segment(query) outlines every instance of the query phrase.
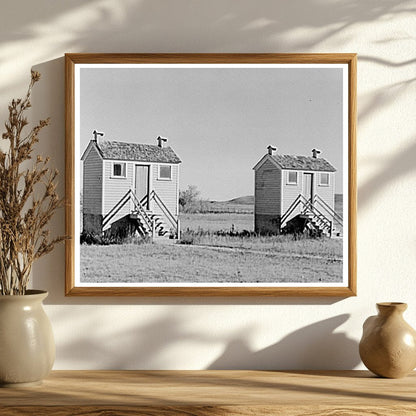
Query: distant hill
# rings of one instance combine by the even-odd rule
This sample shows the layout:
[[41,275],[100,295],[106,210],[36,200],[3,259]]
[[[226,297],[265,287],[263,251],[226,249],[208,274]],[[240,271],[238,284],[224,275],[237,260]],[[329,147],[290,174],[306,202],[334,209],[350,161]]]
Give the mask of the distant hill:
[[[224,201],[210,201],[211,203],[226,204],[233,204],[250,205],[254,205],[254,195],[246,195],[248,196],[243,196],[235,198],[230,200]],[[343,194],[335,194],[335,203],[342,204],[343,198]]]
[[[243,213],[245,214],[254,212],[254,196],[252,195],[238,197],[227,201],[210,201],[206,212],[219,213]],[[343,199],[343,194],[335,194],[335,211],[339,213],[342,217]]]
[[254,208],[254,196],[250,195],[248,196],[244,196],[236,198],[226,201],[209,201],[209,205],[208,212],[218,213],[222,212],[223,213],[244,213],[246,214],[251,213],[252,215]]
[[254,203],[254,195],[247,195],[249,196],[244,196],[232,199],[228,201],[223,201],[225,202],[235,204],[253,205]]

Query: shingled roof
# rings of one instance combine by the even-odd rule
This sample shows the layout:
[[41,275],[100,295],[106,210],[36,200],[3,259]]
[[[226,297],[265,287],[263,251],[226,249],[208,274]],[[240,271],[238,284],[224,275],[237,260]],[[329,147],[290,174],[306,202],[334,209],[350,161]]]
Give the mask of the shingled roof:
[[116,141],[100,141],[97,145],[97,147],[104,159],[133,161],[144,162],[152,162],[171,163],[175,164],[182,162],[170,146],[160,147],[155,145],[122,142]]
[[314,171],[318,171],[335,172],[336,170],[328,161],[323,158],[316,158],[304,156],[284,155],[276,154],[271,156],[270,156],[282,169],[297,170]]

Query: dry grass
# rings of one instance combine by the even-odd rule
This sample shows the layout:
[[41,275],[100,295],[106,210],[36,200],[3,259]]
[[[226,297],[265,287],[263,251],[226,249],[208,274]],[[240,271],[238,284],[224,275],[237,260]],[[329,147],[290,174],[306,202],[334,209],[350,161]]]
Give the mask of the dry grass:
[[242,249],[284,253],[299,255],[305,255],[324,256],[327,258],[341,260],[343,248],[341,239],[316,238],[318,239],[302,238],[296,239],[291,235],[261,236],[243,236],[217,235],[218,231],[228,233],[232,230],[239,234],[244,230],[253,231],[254,218],[252,214],[232,214],[222,213],[214,214],[210,214],[191,214],[181,217],[181,224],[184,239],[187,233],[191,236],[192,244],[197,245],[221,247],[230,247]]
[[234,227],[235,231],[241,231],[245,230],[252,231],[254,230],[254,214],[222,213],[207,213],[203,214],[197,213],[195,214],[181,214],[180,217],[181,229],[184,231],[188,229],[195,231],[207,231],[211,232],[222,231],[230,231]]
[[[187,228],[193,244],[189,245],[178,244],[174,245],[150,244],[135,245],[81,246],[81,282],[142,283],[228,283],[301,283],[338,282],[342,281],[342,240],[325,238],[317,239],[304,238],[296,240],[291,235],[271,236],[238,235],[244,230],[253,231],[254,214],[222,213],[209,213],[205,214],[181,214],[181,227],[184,232]],[[229,232],[232,228],[237,235],[232,236]],[[218,235],[217,232],[225,232],[225,235]]]
[[308,238],[302,238],[296,239],[291,235],[267,236],[250,236],[246,237],[234,236],[221,236],[209,234],[203,235],[195,235],[193,238],[193,244],[202,246],[221,247],[234,248],[238,249],[274,253],[323,257],[338,260],[342,260],[342,254],[343,244],[341,239],[318,238],[314,239]]
[[270,283],[295,282],[305,283],[316,282],[339,282],[342,275],[342,262],[333,259],[317,258],[312,259],[307,256],[218,248],[192,246],[145,244],[147,245],[100,246],[82,246],[81,275],[81,282],[107,282],[120,283],[145,282],[164,283],[169,282],[202,283],[251,283],[266,282]]

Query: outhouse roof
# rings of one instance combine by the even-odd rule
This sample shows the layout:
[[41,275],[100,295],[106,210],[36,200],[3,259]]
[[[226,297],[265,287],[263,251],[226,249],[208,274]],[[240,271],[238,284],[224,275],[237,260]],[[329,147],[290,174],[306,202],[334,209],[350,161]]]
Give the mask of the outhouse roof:
[[315,158],[306,156],[284,155],[278,154],[270,156],[282,169],[312,171],[318,171],[335,172],[336,170],[328,161],[323,158]]
[[113,141],[100,141],[97,145],[97,147],[100,152],[103,159],[122,160],[144,162],[176,163],[180,163],[182,162],[170,146],[160,147],[156,145],[132,143]]

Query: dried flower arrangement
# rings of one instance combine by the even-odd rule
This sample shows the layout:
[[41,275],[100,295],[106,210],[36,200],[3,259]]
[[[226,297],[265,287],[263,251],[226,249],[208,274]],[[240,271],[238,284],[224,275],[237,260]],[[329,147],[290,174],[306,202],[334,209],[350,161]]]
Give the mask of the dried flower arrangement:
[[53,171],[48,167],[49,157],[38,156],[30,168],[26,168],[28,162],[32,157],[34,145],[39,141],[38,136],[40,131],[49,124],[50,119],[42,120],[25,135],[24,129],[29,123],[24,114],[27,109],[31,107],[30,98],[33,86],[40,78],[40,74],[32,70],[30,84],[25,98],[14,100],[10,103],[8,120],[5,124],[6,132],[2,134],[2,139],[8,141],[8,151],[0,150],[0,295],[24,295],[28,285],[33,262],[40,257],[50,252],[58,242],[62,241],[65,237],[50,238],[49,230],[45,228],[58,207],[62,205],[63,200],[58,197],[56,190],[56,179],[59,171]]

